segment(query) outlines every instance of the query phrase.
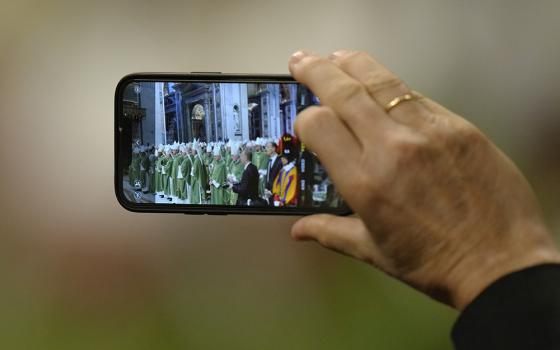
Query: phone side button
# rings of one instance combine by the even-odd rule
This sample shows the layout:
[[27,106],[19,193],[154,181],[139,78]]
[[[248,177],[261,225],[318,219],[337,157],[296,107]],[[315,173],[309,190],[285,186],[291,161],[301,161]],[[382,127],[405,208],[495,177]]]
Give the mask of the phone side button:
[[194,74],[222,74],[222,72],[216,72],[200,71],[193,71],[189,73]]

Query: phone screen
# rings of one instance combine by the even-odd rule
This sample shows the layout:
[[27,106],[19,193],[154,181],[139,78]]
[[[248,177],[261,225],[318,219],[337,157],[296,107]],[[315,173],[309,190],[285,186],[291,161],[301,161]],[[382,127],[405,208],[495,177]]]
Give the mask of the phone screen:
[[304,86],[297,83],[185,81],[144,81],[134,80],[123,86],[119,125],[121,149],[118,153],[123,195],[130,203],[170,206],[199,206],[282,208],[344,208],[344,203],[317,157],[294,135],[294,124],[298,113],[307,107],[321,102]]

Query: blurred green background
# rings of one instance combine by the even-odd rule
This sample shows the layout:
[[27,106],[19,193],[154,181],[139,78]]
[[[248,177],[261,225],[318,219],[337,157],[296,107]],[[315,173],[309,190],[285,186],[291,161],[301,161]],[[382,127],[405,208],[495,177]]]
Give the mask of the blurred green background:
[[293,243],[288,234],[295,217],[218,217],[132,214],[119,207],[113,192],[113,96],[116,83],[125,74],[137,71],[214,71],[252,73],[287,73],[287,59],[296,49],[309,48],[325,55],[339,48],[363,49],[374,55],[414,87],[475,123],[521,166],[542,202],[547,222],[556,235],[560,228],[560,114],[558,86],[560,79],[560,1],[374,1],[368,0],[312,1],[61,1],[1,0],[0,7],[0,221],[0,348],[10,349],[452,349],[449,333],[457,313],[371,268],[308,243]]

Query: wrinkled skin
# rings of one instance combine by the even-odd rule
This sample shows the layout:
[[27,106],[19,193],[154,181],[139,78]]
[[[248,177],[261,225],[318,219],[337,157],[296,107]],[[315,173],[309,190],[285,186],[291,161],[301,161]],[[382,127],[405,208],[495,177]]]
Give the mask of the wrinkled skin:
[[365,52],[340,50],[325,58],[308,51],[299,51],[290,58],[289,69],[294,78],[309,87],[320,99],[321,105],[307,108],[298,115],[295,126],[296,134],[321,160],[344,199],[357,215],[350,218],[321,214],[302,218],[293,225],[291,234],[297,240],[315,240],[326,247],[369,263],[436,299],[461,310],[488,285],[503,275],[526,267],[549,262],[560,262],[560,256],[541,217],[539,206],[529,185],[515,165],[474,125],[424,96],[403,102],[387,112],[385,107],[393,98],[411,92],[405,83]]

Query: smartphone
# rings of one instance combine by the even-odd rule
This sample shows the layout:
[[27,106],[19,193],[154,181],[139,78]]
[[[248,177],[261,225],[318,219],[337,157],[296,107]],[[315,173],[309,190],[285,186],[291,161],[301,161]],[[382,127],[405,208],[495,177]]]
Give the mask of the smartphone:
[[187,74],[169,73],[135,73],[123,77],[117,85],[115,95],[115,190],[118,201],[126,209],[136,212],[170,212],[190,214],[235,214],[304,215],[316,213],[351,214],[349,209],[335,187],[318,158],[294,134],[294,123],[299,112],[311,105],[318,105],[320,101],[311,91],[288,75],[223,74],[216,72],[192,72]]

